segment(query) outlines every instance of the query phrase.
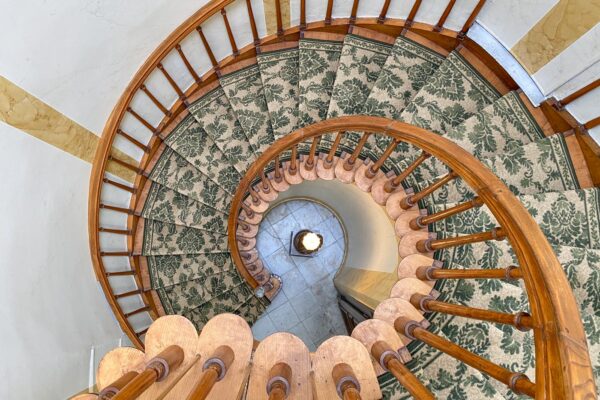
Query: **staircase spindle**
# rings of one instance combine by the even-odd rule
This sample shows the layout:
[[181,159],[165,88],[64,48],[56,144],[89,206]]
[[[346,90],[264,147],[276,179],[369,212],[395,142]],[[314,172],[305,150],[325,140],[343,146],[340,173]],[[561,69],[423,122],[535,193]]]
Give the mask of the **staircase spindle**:
[[109,155],[107,159],[116,163],[140,175],[143,171],[142,169],[138,167],[121,160],[111,155]]
[[456,2],[456,0],[450,0],[449,2],[437,23],[434,27],[434,31],[439,32],[442,30],[444,25],[446,21]]
[[223,20],[227,33],[231,48],[233,56],[235,56],[239,55],[239,51],[235,41],[235,38],[232,31],[227,15],[225,8],[221,8],[221,13]]
[[195,83],[197,84],[201,83],[201,79],[198,75],[194,69],[183,51],[183,50],[180,44],[177,44],[175,47],[186,68],[194,80]]
[[261,190],[265,193],[269,193],[271,190],[271,186],[269,185],[269,181],[266,175],[264,170],[262,170],[260,174],[261,182]]
[[423,0],[415,0],[415,2],[409,13],[405,22],[403,33],[407,28],[410,28],[414,22],[414,20]]
[[419,340],[451,356],[505,384],[512,390],[518,394],[525,394],[531,397],[535,397],[535,384],[525,375],[520,373],[516,373],[497,365],[492,362],[469,351],[460,346],[422,328],[418,322],[400,317],[394,323],[395,330],[413,340]]
[[134,193],[138,189],[135,187],[131,187],[121,183],[112,180],[108,178],[104,177],[102,182],[109,184],[127,192]]
[[228,346],[223,345],[215,349],[211,357],[203,364],[203,372],[200,378],[188,396],[186,400],[204,400],[210,393],[215,383],[223,379],[234,360],[235,355],[232,349]]
[[411,296],[410,301],[414,307],[424,312],[439,312],[457,316],[513,326],[520,331],[525,331],[530,330],[533,326],[533,322],[531,316],[525,312],[521,312],[514,314],[503,313],[490,310],[469,307],[435,300],[433,297],[416,293]]
[[130,291],[117,294],[114,295],[115,299],[117,299],[131,296],[141,294],[143,290],[139,289],[135,289]]
[[491,240],[503,240],[506,236],[504,229],[498,226],[490,231],[443,239],[430,239],[420,240],[416,245],[417,250],[423,253],[435,251],[441,249],[463,245]]
[[100,227],[98,230],[100,232],[116,234],[128,236],[129,235],[131,235],[131,230],[123,229],[117,229]]
[[252,203],[255,205],[257,205],[261,203],[261,200],[259,196],[255,190],[251,187],[249,187],[248,189],[249,195],[250,193]]
[[281,7],[281,0],[275,0],[276,15],[277,29],[277,36],[279,37],[283,36],[284,31],[283,28],[283,21]]
[[586,122],[583,126],[585,129],[586,130],[590,130],[600,125],[600,117],[596,117],[596,118],[590,120]]
[[418,203],[422,199],[431,194],[458,176],[454,171],[449,172],[449,173],[418,193],[412,194],[406,197],[401,200],[400,205],[404,210],[408,210]]
[[305,165],[305,169],[309,170],[309,171],[313,169],[315,165],[314,161],[318,143],[319,143],[320,137],[317,136],[313,138],[310,149],[309,154],[304,164]]
[[113,382],[100,391],[98,395],[98,399],[101,400],[111,399],[124,387],[136,377],[140,374],[135,371],[129,371]]
[[276,157],[275,155],[274,168],[274,177],[275,181],[279,183],[280,182],[282,181],[283,177],[281,170],[281,164],[279,155],[277,155]]
[[352,7],[349,21],[350,25],[352,25],[356,22],[357,12],[360,0],[354,0],[353,3]]
[[430,157],[429,153],[422,152],[419,157],[412,162],[403,172],[396,177],[390,180],[385,184],[384,189],[386,193],[392,193],[396,188],[400,186],[401,182],[407,178],[420,164]]
[[258,46],[260,42],[260,38],[258,32],[254,15],[252,7],[251,0],[246,0],[247,12],[249,17],[250,23],[253,39],[253,45]]
[[462,203],[455,206],[439,212],[434,214],[428,215],[419,216],[414,219],[410,221],[409,225],[411,229],[415,230],[419,230],[424,228],[428,225],[432,223],[440,221],[454,215],[468,210],[473,208],[482,206],[485,203],[478,197],[476,197],[471,200],[467,202]]
[[146,86],[146,85],[141,84],[140,88],[156,106],[156,107],[160,109],[163,114],[165,114],[165,116],[169,117],[173,114],[154,96],[154,95]]
[[429,266],[421,266],[416,271],[417,279],[431,281],[441,279],[504,279],[508,280],[521,279],[523,276],[522,269],[515,266],[510,266],[503,269],[446,269]]
[[187,105],[187,97],[179,86],[168,72],[164,67],[163,63],[158,63],[157,68],[162,72],[164,76],[167,80],[182,102]]
[[105,209],[125,214],[129,215],[133,215],[134,214],[134,210],[133,210],[126,208],[101,203],[99,206],[100,209]]
[[343,136],[343,132],[339,132],[336,136],[328,154],[324,160],[323,163],[323,167],[326,169],[330,169],[333,165],[333,161],[335,154]]
[[113,398],[115,400],[125,400],[134,399],[138,397],[154,383],[166,379],[170,373],[177,369],[182,363],[184,359],[184,353],[182,348],[176,345],[171,345],[164,350],[147,363],[145,370],[139,374],[126,384]]
[[325,25],[330,25],[332,21],[332,20],[333,0],[328,0],[325,18]]
[[383,341],[376,341],[371,348],[371,354],[384,370],[389,371],[408,392],[416,399],[429,400],[436,399],[433,395],[423,384],[401,361],[400,355],[387,343]]
[[306,0],[301,0],[300,3],[300,30],[303,31],[306,29]]
[[252,218],[254,216],[254,212],[245,202],[241,202],[241,208],[245,211],[246,215],[248,218]]
[[290,381],[292,383],[292,370],[288,364],[281,362],[274,365],[269,372],[269,379],[267,383],[267,392],[269,400],[284,400],[288,396],[291,389]]
[[150,148],[128,134],[121,129],[119,128],[116,133],[121,136],[134,145],[146,153],[150,152]]
[[388,10],[391,2],[391,0],[385,0],[384,5],[383,3],[382,9],[378,18],[378,24],[382,24],[385,22],[387,15]]
[[332,377],[338,393],[339,397],[345,400],[361,400],[360,391],[360,384],[351,366],[345,363],[341,363],[335,365],[332,371]]
[[467,32],[473,24],[482,8],[485,4],[487,0],[479,0],[479,1],[475,7],[467,20],[463,26],[461,30],[458,35],[458,39],[463,40],[465,37]]
[[213,52],[204,34],[201,26],[198,26],[196,29],[199,35],[205,49],[213,67],[216,71],[218,68],[218,64]]
[[143,125],[154,134],[157,133],[157,129],[153,126],[139,114],[134,110],[130,107],[127,107],[126,111],[132,115],[135,118]]
[[292,147],[291,152],[291,156],[290,163],[288,169],[288,171],[290,175],[294,175],[298,172],[297,163],[297,144],[296,144]]
[[128,318],[134,315],[135,315],[148,311],[150,311],[150,307],[148,306],[144,306],[132,311],[127,313],[125,313],[122,315],[126,318]]
[[374,178],[379,170],[390,156],[395,149],[397,145],[401,142],[399,139],[396,139],[390,143],[380,158],[371,166],[366,170],[365,175],[370,179]]
[[344,170],[349,171],[351,171],[354,167],[355,163],[359,156],[368,139],[371,134],[369,133],[364,133],[350,157],[344,162],[343,166]]

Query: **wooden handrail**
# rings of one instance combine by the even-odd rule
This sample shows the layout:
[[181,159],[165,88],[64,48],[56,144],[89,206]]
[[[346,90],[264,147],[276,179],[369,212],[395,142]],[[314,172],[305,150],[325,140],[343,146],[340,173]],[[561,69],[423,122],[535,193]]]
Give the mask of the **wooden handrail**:
[[[586,338],[577,304],[563,270],[546,238],[527,210],[500,179],[469,153],[453,142],[429,131],[398,121],[393,121],[385,118],[359,115],[343,117],[320,122],[295,131],[279,139],[258,158],[242,179],[233,199],[229,218],[230,232],[234,232],[240,203],[245,196],[252,181],[275,157],[298,143],[326,134],[341,132],[367,132],[375,134],[384,134],[417,147],[428,154],[439,159],[477,193],[490,210],[508,238],[519,262],[529,300],[536,348],[536,397],[573,399],[595,393],[595,386]],[[243,276],[249,275],[241,259],[235,237],[230,234],[229,243],[234,263]]]
[[414,307],[424,312],[439,312],[467,318],[503,324],[511,325],[522,331],[526,331],[532,329],[532,320],[530,315],[524,312],[520,312],[516,314],[508,314],[484,309],[480,309],[466,306],[439,301],[430,296],[414,293],[409,300]]
[[457,359],[474,368],[479,370],[505,384],[513,391],[533,397],[536,395],[536,385],[528,379],[526,375],[519,373],[515,373],[469,351],[458,345],[424,329],[415,321],[408,320],[403,317],[399,317],[394,324],[395,329],[400,333],[410,338],[419,340]]

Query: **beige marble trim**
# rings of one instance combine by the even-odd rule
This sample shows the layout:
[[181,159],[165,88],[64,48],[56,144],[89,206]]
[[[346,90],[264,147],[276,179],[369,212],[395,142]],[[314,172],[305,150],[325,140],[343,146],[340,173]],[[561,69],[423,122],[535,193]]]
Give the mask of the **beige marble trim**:
[[[267,34],[271,35],[277,33],[276,1],[277,0],[263,0],[263,4],[266,24],[267,30]],[[280,0],[281,9],[283,26],[284,29],[290,27],[290,0]]]
[[[100,139],[97,135],[83,127],[5,78],[0,75],[0,120],[28,134],[87,162],[92,163]],[[131,182],[135,179],[135,173],[115,163],[109,163],[108,171]],[[114,156],[133,165],[138,165],[135,160],[121,152],[113,151]]]
[[392,288],[398,280],[397,272],[384,272],[362,269],[347,267],[343,267],[334,278],[334,283],[336,287],[341,293],[349,295],[374,310],[379,303],[390,297],[390,292]]
[[513,47],[511,51],[529,73],[534,74],[592,28],[600,22],[600,0],[559,0],[557,4],[523,37]]

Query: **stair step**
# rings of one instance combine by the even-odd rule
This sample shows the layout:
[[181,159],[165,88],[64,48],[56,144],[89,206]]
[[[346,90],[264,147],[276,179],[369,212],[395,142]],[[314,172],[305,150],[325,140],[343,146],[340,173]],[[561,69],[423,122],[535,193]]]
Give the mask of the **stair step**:
[[230,270],[234,268],[229,251],[221,253],[192,254],[176,255],[152,256],[145,257],[151,286],[154,289],[171,286],[183,282],[200,279],[205,277],[214,275],[221,272]]

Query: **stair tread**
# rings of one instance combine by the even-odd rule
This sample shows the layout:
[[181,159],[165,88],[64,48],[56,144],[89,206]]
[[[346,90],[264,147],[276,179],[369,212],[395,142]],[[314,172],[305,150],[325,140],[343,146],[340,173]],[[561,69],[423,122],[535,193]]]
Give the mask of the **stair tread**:
[[273,131],[268,114],[268,109],[261,78],[259,66],[255,64],[241,70],[222,76],[219,79],[221,84],[235,114],[248,139],[255,151],[258,155],[262,154],[274,141],[274,136]]
[[199,279],[219,273],[234,268],[229,252],[221,253],[191,254],[175,255],[147,256],[148,269],[150,277],[151,287],[154,289],[170,286],[187,281]]
[[298,96],[299,88],[298,84],[299,80],[298,70],[299,58],[299,51],[296,43],[295,47],[289,47],[273,51],[260,53],[257,57],[258,62],[270,119],[274,134],[274,138],[278,139],[297,129],[298,125]]

